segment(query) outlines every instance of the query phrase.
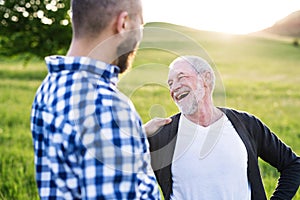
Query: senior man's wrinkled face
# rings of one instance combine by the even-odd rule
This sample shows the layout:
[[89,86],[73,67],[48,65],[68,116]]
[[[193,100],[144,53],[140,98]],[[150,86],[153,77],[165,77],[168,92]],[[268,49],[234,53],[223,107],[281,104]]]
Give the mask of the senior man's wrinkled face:
[[195,113],[201,105],[202,100],[205,94],[204,89],[203,79],[201,77],[199,73],[197,73],[190,63],[184,60],[181,60],[177,62],[170,68],[168,78],[168,83],[170,91],[170,95],[182,113],[190,115]]

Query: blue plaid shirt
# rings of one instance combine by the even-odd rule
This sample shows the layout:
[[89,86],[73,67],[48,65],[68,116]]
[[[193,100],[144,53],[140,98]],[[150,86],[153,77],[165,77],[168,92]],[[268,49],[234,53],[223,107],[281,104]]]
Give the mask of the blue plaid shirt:
[[150,166],[150,155],[148,147],[148,142],[141,127],[142,123],[130,100],[117,90],[116,86],[119,70],[117,66],[111,65],[85,57],[66,57],[52,56],[46,58],[49,73],[39,88],[32,106],[31,125],[35,155],[36,179],[41,199],[159,199],[160,195],[155,177]]

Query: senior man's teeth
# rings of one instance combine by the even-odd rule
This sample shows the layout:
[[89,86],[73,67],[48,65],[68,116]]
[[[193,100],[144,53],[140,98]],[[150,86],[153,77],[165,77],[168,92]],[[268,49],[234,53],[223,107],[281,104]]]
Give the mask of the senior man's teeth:
[[180,93],[182,94],[178,95],[177,99],[180,100],[186,97],[189,93],[190,92],[183,92],[185,93]]

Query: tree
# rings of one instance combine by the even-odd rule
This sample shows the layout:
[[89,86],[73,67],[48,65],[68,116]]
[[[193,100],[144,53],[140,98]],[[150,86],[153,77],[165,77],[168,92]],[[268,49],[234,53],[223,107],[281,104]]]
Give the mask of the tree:
[[32,56],[36,56],[40,58],[50,54],[65,54],[70,43],[72,33],[70,19],[70,0],[0,0],[0,55],[6,56],[25,55],[27,59],[31,58]]

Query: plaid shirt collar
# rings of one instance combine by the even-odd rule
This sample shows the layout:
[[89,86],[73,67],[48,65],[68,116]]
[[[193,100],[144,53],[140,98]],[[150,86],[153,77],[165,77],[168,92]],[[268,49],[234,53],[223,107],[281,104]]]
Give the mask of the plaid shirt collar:
[[64,70],[78,71],[80,70],[87,71],[96,75],[98,75],[114,85],[117,85],[118,79],[118,75],[120,71],[119,67],[115,65],[108,64],[101,61],[86,57],[76,57],[56,56],[49,56],[45,58],[46,63],[48,67],[48,71],[51,73],[58,72]]

